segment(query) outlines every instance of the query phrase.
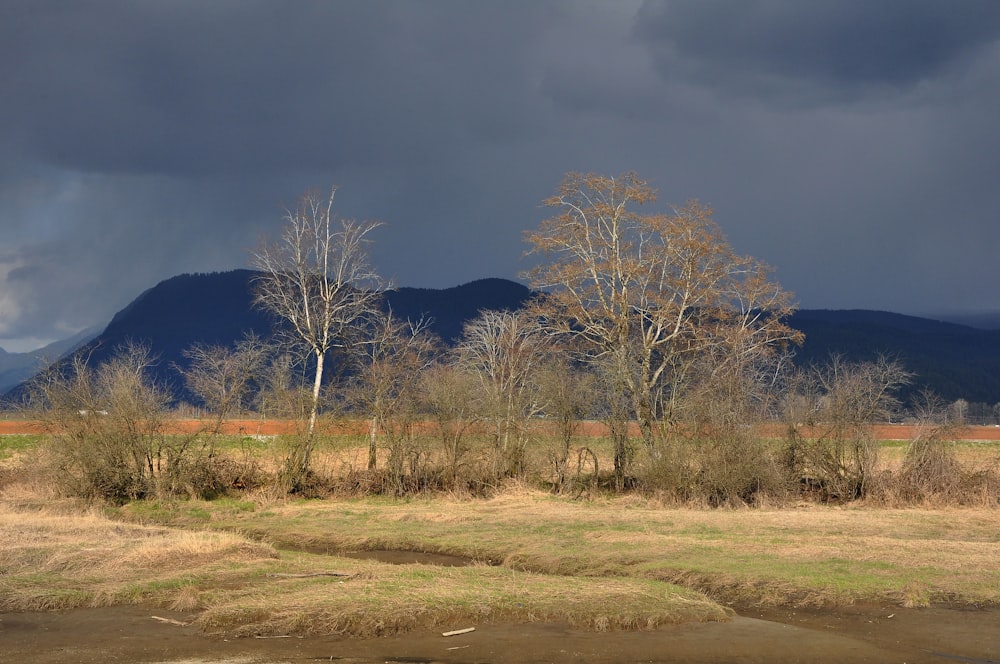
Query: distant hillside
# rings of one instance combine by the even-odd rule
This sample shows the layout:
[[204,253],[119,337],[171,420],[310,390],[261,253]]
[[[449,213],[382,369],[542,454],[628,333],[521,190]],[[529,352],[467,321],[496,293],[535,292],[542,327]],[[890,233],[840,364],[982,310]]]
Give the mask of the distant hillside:
[[228,272],[205,274],[184,274],[164,281],[144,292],[115,316],[102,334],[92,341],[87,348],[93,362],[102,362],[128,341],[148,344],[158,358],[158,378],[169,385],[178,382],[178,374],[171,368],[173,363],[186,365],[182,352],[196,342],[228,346],[242,337],[245,331],[253,331],[264,338],[271,335],[271,322],[267,315],[252,306],[252,279],[255,273],[249,270],[236,270]]
[[496,278],[486,278],[459,286],[445,289],[400,288],[386,293],[386,302],[394,313],[402,318],[416,320],[423,316],[432,318],[432,330],[447,343],[452,343],[461,336],[465,323],[473,319],[484,309],[517,310],[533,295],[527,287],[509,280]]
[[1000,330],[1000,311],[989,311],[977,313],[949,313],[934,315],[933,318],[971,327],[986,330]]
[[90,328],[79,333],[68,339],[57,341],[35,351],[19,353],[10,353],[0,348],[0,396],[31,377],[51,362],[59,359],[95,338],[100,330],[96,328]]
[[[188,364],[182,353],[196,343],[230,346],[249,330],[264,338],[272,335],[272,317],[253,306],[252,281],[257,274],[249,269],[218,273],[182,275],[168,279],[145,291],[116,315],[101,334],[95,337],[84,349],[91,363],[100,364],[125,343],[132,341],[148,344],[157,358],[154,376],[159,383],[170,388],[179,399],[189,399],[180,376],[174,367]],[[431,330],[450,343],[460,336],[465,322],[475,317],[481,309],[517,309],[532,295],[525,286],[504,279],[482,279],[458,287],[443,289],[398,288],[385,294],[385,302],[399,317],[416,319],[422,316],[431,320]]]
[[802,310],[791,316],[790,325],[806,334],[806,342],[796,355],[798,364],[822,363],[834,352],[853,360],[872,360],[881,353],[898,359],[910,371],[916,374],[914,382],[906,392],[912,393],[927,387],[948,401],[963,398],[969,401],[992,404],[1000,402],[1000,331],[976,329],[962,325],[885,312],[861,310]]
[[[899,358],[908,369],[918,374],[911,392],[928,386],[947,400],[961,399],[992,404],[1000,402],[1000,331],[981,330],[961,325],[883,312],[860,310],[800,310],[790,320],[790,325],[806,334],[806,342],[797,352],[796,362],[805,365],[824,362],[834,352],[853,360],[869,360],[882,353]],[[252,307],[252,280],[256,273],[247,269],[221,273],[184,275],[168,279],[141,294],[114,317],[105,330],[86,346],[92,362],[100,362],[128,339],[148,343],[159,359],[156,378],[176,391],[178,398],[187,398],[173,364],[185,365],[182,352],[196,342],[229,346],[249,330],[263,337],[270,336],[272,323],[268,315]],[[459,338],[464,324],[483,309],[518,309],[533,294],[526,286],[504,279],[484,279],[448,289],[400,288],[386,293],[386,303],[399,317],[415,319],[424,316],[432,319],[432,330],[448,343]]]

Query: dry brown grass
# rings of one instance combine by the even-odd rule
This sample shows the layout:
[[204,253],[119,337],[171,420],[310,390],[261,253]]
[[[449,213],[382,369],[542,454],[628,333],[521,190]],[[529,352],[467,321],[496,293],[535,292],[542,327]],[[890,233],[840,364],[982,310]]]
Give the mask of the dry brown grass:
[[35,502],[52,499],[57,496],[56,488],[51,481],[52,458],[47,448],[38,444],[27,451],[20,450],[9,453],[0,458],[0,500],[11,502]]
[[0,558],[4,572],[0,577],[0,610],[36,610],[168,600],[200,575],[216,573],[228,566],[276,558],[276,553],[269,545],[257,543],[235,534],[220,532],[190,532],[176,529],[117,523],[95,513],[60,513],[44,510],[24,511],[0,502]]
[[593,630],[650,629],[663,624],[728,619],[730,612],[696,592],[651,579],[577,579],[485,566],[446,568],[424,565],[400,566],[307,553],[281,552],[232,532],[198,531],[115,522],[93,511],[80,511],[67,502],[63,511],[17,508],[0,500],[0,611],[44,610],[147,602],[191,613],[205,630],[230,635],[334,634],[365,636],[396,633],[419,627],[500,621],[558,620]]
[[[737,605],[829,606],[869,601],[916,607],[931,604],[1000,605],[1000,513],[995,509],[935,505],[922,509],[890,509],[871,501],[840,507],[801,503],[779,509],[685,509],[641,495],[571,501],[540,492],[529,482],[508,482],[492,500],[471,500],[459,494],[401,501],[379,498],[302,502],[259,487],[249,500],[137,502],[117,510],[120,516],[157,527],[107,521],[97,511],[82,513],[76,504],[55,502],[30,465],[21,465],[0,484],[0,608],[39,609],[145,602],[198,614],[204,629],[230,634],[341,633],[353,635],[386,634],[423,626],[497,620],[563,620],[593,629],[632,629],[679,621],[724,619],[726,612],[699,594],[670,586],[673,582]],[[233,532],[269,541],[331,550],[390,549],[451,553],[503,565],[463,568],[403,567],[272,549]],[[360,447],[344,442],[318,452],[318,468],[339,473],[364,457]],[[996,448],[959,446],[954,450],[963,463],[995,464]],[[335,572],[350,575],[296,578],[288,575]]]

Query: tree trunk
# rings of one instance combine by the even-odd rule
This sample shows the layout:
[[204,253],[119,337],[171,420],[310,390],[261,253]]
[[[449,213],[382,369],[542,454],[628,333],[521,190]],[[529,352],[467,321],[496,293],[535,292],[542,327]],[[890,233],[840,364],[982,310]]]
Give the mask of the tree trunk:
[[635,408],[638,424],[644,445],[651,458],[655,459],[659,458],[660,451],[657,447],[653,429],[653,419],[652,410],[648,402],[645,398],[639,398]]
[[307,434],[304,442],[298,442],[287,461],[287,476],[286,481],[290,488],[294,488],[305,476],[309,469],[311,453],[314,442],[315,425],[317,420],[324,365],[325,354],[317,350],[315,353],[317,361],[313,390],[311,410]]
[[614,479],[616,491],[621,492],[624,490],[628,461],[628,452],[627,448],[628,440],[628,435],[627,431],[628,425],[627,421],[619,422],[611,427],[611,433],[613,441],[614,457]]
[[311,440],[314,433],[319,408],[320,396],[324,366],[325,354],[321,351],[317,350],[315,354],[317,363],[316,366],[312,398],[312,405],[309,423],[308,434]]
[[655,387],[655,381],[652,377],[652,349],[645,349],[641,361],[640,376],[635,380],[636,388],[633,393],[634,408],[643,443],[650,457],[655,460],[659,458],[660,450],[657,449],[653,429],[655,414],[653,410],[653,394]]
[[369,446],[368,469],[373,471],[377,466],[377,440],[378,418],[377,414],[373,414],[371,418],[369,437]]

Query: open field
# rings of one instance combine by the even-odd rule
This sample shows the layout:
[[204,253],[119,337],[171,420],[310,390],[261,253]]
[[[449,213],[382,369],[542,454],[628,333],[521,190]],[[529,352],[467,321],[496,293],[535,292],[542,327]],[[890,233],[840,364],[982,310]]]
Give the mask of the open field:
[[[453,641],[481,653],[476,661],[524,661],[545,652],[538,661],[575,661],[564,652],[568,644],[599,662],[622,661],[621,653],[655,661],[732,661],[733,650],[719,649],[719,641],[742,649],[742,661],[795,661],[806,652],[810,661],[879,661],[899,653],[908,661],[937,661],[932,650],[983,662],[1000,655],[1000,611],[1000,515],[994,510],[881,510],[811,506],[786,510],[670,510],[627,498],[583,503],[520,490],[488,501],[424,500],[137,502],[112,511],[113,519],[63,503],[43,508],[20,492],[1,501],[0,642],[22,644],[25,662],[58,661],[70,644],[50,659],[30,659],[30,638],[13,626],[48,624],[60,630],[58,619],[24,611],[54,610],[79,627],[77,662],[96,648],[86,634],[100,634],[102,620],[127,620],[132,634],[179,641],[155,660],[128,654],[133,661],[170,661],[173,652],[257,654],[251,661],[306,661],[318,651],[369,661],[434,653],[434,661],[470,661],[445,651],[440,632],[475,625],[477,633]],[[281,651],[276,641],[232,637],[307,637]],[[170,617],[189,626],[156,623],[151,615]],[[105,607],[91,614],[68,610],[72,607]],[[413,552],[448,554],[451,558],[420,557]],[[693,626],[722,620],[719,627]]]
[[[110,654],[127,661],[293,662],[337,657],[344,661],[664,661],[1000,661],[1000,511],[986,507],[881,509],[861,502],[840,507],[793,501],[778,509],[692,509],[666,505],[649,496],[593,494],[588,501],[559,497],[513,482],[487,500],[442,494],[396,499],[381,497],[300,500],[263,490],[211,501],[161,499],[98,507],[57,497],[46,485],[37,463],[41,434],[4,435],[0,449],[0,652],[23,663],[107,661]],[[363,463],[364,439],[356,432],[332,438],[318,463]],[[995,444],[960,443],[957,450],[977,462],[996,457]],[[219,442],[224,450],[255,442],[266,455],[270,441],[244,431]],[[476,632],[442,640],[442,631],[475,626]],[[886,441],[882,447],[890,458],[904,445]]]

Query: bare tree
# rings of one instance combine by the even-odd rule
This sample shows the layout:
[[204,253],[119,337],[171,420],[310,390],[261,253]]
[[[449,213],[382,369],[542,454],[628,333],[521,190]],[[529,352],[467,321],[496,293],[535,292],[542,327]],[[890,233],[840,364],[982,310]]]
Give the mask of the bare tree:
[[773,419],[792,364],[792,351],[779,352],[756,344],[741,333],[740,326],[724,330],[716,342],[692,362],[686,371],[686,387],[676,407],[684,421],[697,425],[695,430],[707,424],[717,432],[745,429],[747,424]]
[[888,421],[900,405],[896,392],[911,381],[912,376],[898,360],[882,355],[873,361],[851,362],[839,354],[833,354],[826,365],[813,368],[824,393],[820,419],[840,432],[856,429],[872,423]]
[[452,487],[458,489],[460,469],[471,446],[467,436],[479,420],[481,408],[477,398],[475,377],[451,364],[439,363],[422,372],[420,379],[421,408],[428,413],[440,439],[444,456],[444,460]]
[[[559,212],[526,236],[531,253],[542,254],[549,260],[530,272],[532,286],[549,292],[540,303],[554,330],[576,337],[590,346],[594,355],[614,364],[621,388],[628,395],[646,447],[656,455],[654,422],[665,414],[669,419],[672,400],[661,396],[670,386],[682,386],[691,359],[738,339],[737,353],[768,353],[782,341],[796,341],[801,337],[783,322],[792,309],[790,294],[770,279],[770,268],[755,259],[737,254],[726,242],[709,209],[694,201],[668,215],[638,213],[635,207],[656,201],[655,191],[631,172],[618,177],[570,173],[546,204]],[[732,354],[718,356],[727,361],[740,359]]]
[[548,344],[545,333],[531,314],[524,311],[513,312],[485,310],[474,320],[466,324],[462,338],[457,348],[458,360],[462,368],[476,376],[484,398],[485,416],[492,422],[497,474],[519,474],[523,469],[527,433],[526,422],[538,412],[540,405],[536,395],[537,385],[532,379],[544,357]]
[[[369,319],[364,343],[358,345],[357,352],[360,367],[351,387],[355,402],[370,415],[368,469],[376,468],[379,433],[390,437],[390,443],[397,443],[403,434],[396,419],[413,410],[420,376],[433,362],[438,346],[436,339],[429,331],[429,321],[422,319],[416,322],[398,320],[391,311],[385,313],[379,312]],[[393,444],[389,456],[398,457]]]
[[910,408],[917,418],[916,433],[908,444],[899,474],[899,487],[904,496],[911,499],[925,499],[937,497],[953,500],[961,496],[962,467],[955,452],[955,435],[964,423],[956,417],[954,403],[950,406],[930,390],[925,389],[916,395]]
[[968,423],[969,403],[966,399],[959,398],[951,404],[952,418],[958,425],[964,425]]
[[[623,348],[611,353],[600,353],[588,359],[594,371],[600,396],[595,411],[600,419],[607,427],[611,439],[613,452],[613,472],[615,488],[620,491],[626,487],[626,480],[634,453],[630,432],[632,421],[632,401],[629,383],[625,376],[629,367],[628,359],[621,356],[628,354],[628,349]],[[597,468],[594,476],[598,475]]]
[[274,417],[288,419],[296,419],[308,425],[308,417],[312,407],[312,400],[311,386],[304,386],[303,377],[297,369],[301,368],[293,355],[286,350],[274,353],[266,362],[262,369],[255,402],[256,407],[262,417]]
[[568,463],[573,441],[581,426],[582,420],[592,413],[595,397],[596,382],[594,374],[573,362],[566,348],[553,348],[537,373],[538,395],[547,420],[556,425],[559,442],[551,457],[555,472],[554,488],[557,493],[562,491],[567,479]]
[[182,353],[189,361],[188,367],[178,367],[185,380],[186,386],[215,416],[215,431],[218,432],[222,422],[233,413],[239,414],[247,405],[251,390],[260,379],[269,354],[268,346],[253,333],[245,335],[233,348],[197,342]]
[[[888,421],[899,406],[897,391],[909,383],[912,377],[897,360],[882,356],[873,361],[852,362],[835,353],[824,365],[811,367],[789,384],[796,391],[786,397],[786,408],[793,407],[790,413],[798,421],[788,424],[791,443],[789,460],[803,478],[816,478],[829,498],[850,499],[862,497],[869,491],[878,459],[879,446],[869,428],[872,423]],[[815,440],[802,440],[797,431],[797,422],[813,423]]]
[[[370,262],[368,252],[369,234],[381,224],[336,218],[332,210],[336,187],[327,198],[306,193],[295,210],[285,213],[286,224],[279,242],[265,245],[254,255],[254,266],[263,273],[255,281],[257,304],[286,323],[287,341],[311,356],[314,366],[311,410],[309,414],[308,441],[312,439],[319,410],[325,363],[329,353],[336,349],[346,350],[356,343],[357,324],[378,307],[382,282]],[[311,441],[299,457],[293,472],[304,472],[308,465]]]

